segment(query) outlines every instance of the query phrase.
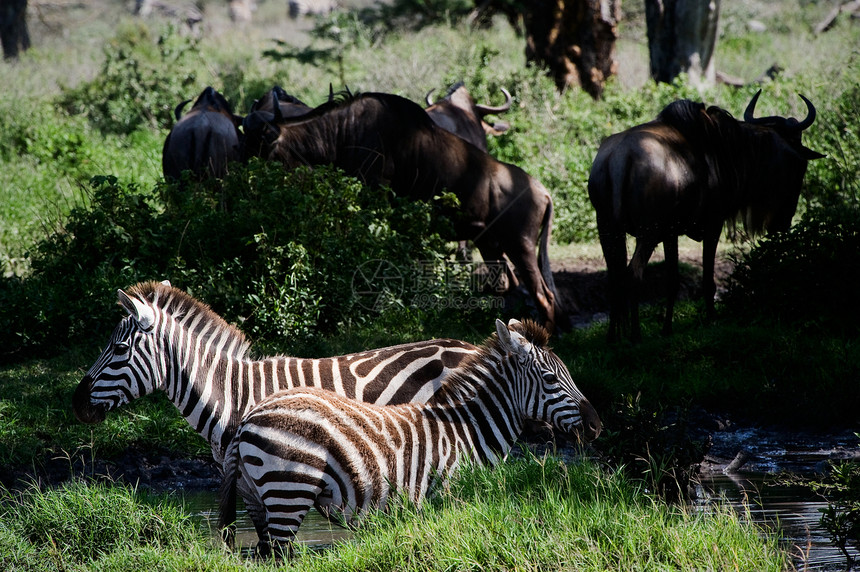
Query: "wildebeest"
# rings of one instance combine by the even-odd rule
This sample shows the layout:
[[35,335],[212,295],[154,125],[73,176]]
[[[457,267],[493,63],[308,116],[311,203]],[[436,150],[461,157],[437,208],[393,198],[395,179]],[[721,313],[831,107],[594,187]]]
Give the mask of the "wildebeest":
[[[261,111],[267,111],[272,113],[274,118],[293,117],[305,114],[313,108],[307,105],[296,97],[289,94],[279,85],[276,85],[260,98],[253,102],[250,112]],[[277,111],[275,105],[276,100],[277,101]]]
[[430,90],[425,97],[426,105],[425,110],[437,125],[459,136],[484,151],[488,151],[486,135],[499,135],[508,130],[510,126],[507,122],[497,122],[491,125],[484,120],[487,115],[502,113],[510,109],[512,99],[510,93],[502,87],[506,99],[505,103],[499,106],[490,106],[476,103],[462,82],[458,82],[449,88],[448,92],[442,99],[435,101],[431,100],[431,95],[434,90]]
[[[543,185],[516,166],[499,162],[473,145],[437,126],[419,105],[392,94],[368,93],[325,103],[303,116],[272,122],[257,114],[248,114],[243,126],[249,149],[259,149],[263,158],[280,161],[288,168],[304,165],[332,164],[370,184],[387,184],[398,195],[417,200],[429,200],[446,189],[458,197],[459,205],[451,214],[456,240],[473,240],[486,261],[500,261],[507,255],[542,311],[545,322],[551,329],[555,319],[555,291],[547,253],[553,213],[551,197]],[[540,245],[540,261],[535,253],[538,241]]]
[[243,118],[234,114],[231,106],[224,96],[211,87],[205,88],[186,115],[181,116],[181,110],[189,101],[181,102],[175,109],[176,123],[165,140],[162,160],[164,177],[168,180],[179,180],[182,172],[186,170],[192,171],[197,178],[215,177],[219,178],[225,176],[228,162],[241,160],[242,155],[239,129]]
[[[610,136],[599,147],[588,181],[589,197],[596,211],[599,235],[608,271],[610,299],[609,340],[613,340],[626,332],[634,342],[641,338],[637,295],[647,263],[658,243],[663,243],[669,278],[663,333],[670,334],[673,308],[678,286],[678,236],[685,235],[703,243],[703,288],[707,315],[713,316],[715,288],[713,276],[716,248],[724,223],[735,224],[739,219],[749,236],[788,229],[795,211],[808,161],[824,156],[801,145],[801,133],[815,121],[815,107],[803,96],[808,115],[801,121],[776,116],[757,118],[753,116],[760,91],[750,100],[741,123],[721,108],[685,100],[672,102],[652,121]],[[636,247],[627,270],[626,234],[636,237]]]

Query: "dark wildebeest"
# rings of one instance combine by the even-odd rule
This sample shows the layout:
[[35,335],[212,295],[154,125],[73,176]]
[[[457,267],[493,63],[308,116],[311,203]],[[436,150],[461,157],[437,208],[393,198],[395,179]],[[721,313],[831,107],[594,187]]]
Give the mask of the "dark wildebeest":
[[[462,82],[458,82],[450,87],[446,95],[441,99],[435,102],[431,100],[432,89],[425,95],[426,111],[436,125],[462,138],[485,152],[488,152],[487,135],[499,135],[509,129],[509,124],[505,122],[497,122],[491,125],[484,120],[487,115],[503,113],[510,108],[512,100],[509,92],[502,87],[506,100],[504,104],[495,107],[476,104],[474,100]],[[458,247],[458,258],[468,260],[472,257],[465,241],[460,241]]]
[[[332,164],[369,184],[387,184],[399,196],[428,201],[446,189],[457,196],[460,204],[452,215],[456,240],[473,240],[486,261],[500,261],[507,255],[537,303],[547,325],[553,328],[555,317],[555,291],[547,253],[553,213],[551,197],[543,185],[516,166],[499,162],[473,145],[435,125],[420,106],[404,98],[389,94],[370,93],[349,97],[342,101],[329,101],[303,116],[271,122],[264,115],[248,114],[243,128],[251,149],[260,149],[262,158],[280,161],[288,168],[304,165]],[[540,242],[540,260],[536,254],[536,245]]]
[[491,125],[484,120],[487,115],[502,113],[510,109],[512,99],[509,92],[502,87],[506,100],[504,104],[495,107],[476,103],[461,81],[450,87],[445,97],[435,102],[431,99],[432,89],[425,96],[426,106],[425,110],[437,125],[459,136],[484,151],[488,151],[486,135],[499,135],[511,127],[507,122],[497,122]]
[[[309,112],[312,108],[294,96],[288,94],[280,85],[276,85],[260,98],[253,102],[250,112],[252,113],[256,111],[267,111],[272,113],[274,118],[294,117]],[[279,102],[276,112],[275,105],[275,101]]]
[[163,173],[166,180],[179,180],[183,171],[190,170],[199,180],[208,177],[222,178],[226,173],[227,164],[232,161],[240,161],[242,156],[239,126],[243,118],[234,114],[229,103],[221,94],[211,87],[207,87],[197,99],[189,112],[180,118],[181,110],[189,101],[181,102],[175,109],[176,123],[166,138],[163,148]]
[[[276,85],[260,98],[254,101],[249,112],[258,122],[262,121],[271,124],[276,124],[285,118],[290,118],[305,114],[313,109],[294,96],[287,94],[281,86]],[[259,147],[254,148],[250,147],[253,143],[244,138],[243,143],[243,159],[260,155],[262,151]]]
[[[670,103],[655,120],[610,136],[601,144],[591,169],[588,185],[589,197],[596,211],[600,240],[607,266],[610,297],[609,341],[627,333],[634,342],[641,338],[638,314],[638,294],[645,267],[658,242],[664,245],[668,281],[667,304],[662,333],[670,334],[673,308],[678,286],[678,236],[685,235],[703,243],[703,288],[707,314],[713,316],[715,288],[713,276],[716,248],[724,223],[734,224],[739,219],[749,235],[788,229],[794,215],[808,161],[824,156],[801,145],[801,133],[815,121],[815,106],[801,95],[808,108],[805,120],[779,117],[753,117],[760,90],[749,103],[742,123],[722,109],[686,100]],[[636,247],[627,270],[626,234],[636,237]]]

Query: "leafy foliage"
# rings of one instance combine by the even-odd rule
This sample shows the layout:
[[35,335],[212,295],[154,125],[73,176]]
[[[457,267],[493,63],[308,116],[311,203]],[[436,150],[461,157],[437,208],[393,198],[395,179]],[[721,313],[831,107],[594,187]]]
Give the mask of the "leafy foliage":
[[[193,38],[178,36],[172,28],[154,40],[147,27],[132,24],[127,26],[104,47],[105,60],[97,77],[76,87],[65,89],[59,100],[62,107],[71,115],[85,115],[94,126],[104,133],[129,134],[142,127],[169,127],[174,121],[173,111],[177,103],[187,98],[186,90],[197,81],[189,61],[196,48]],[[170,74],[163,74],[164,69],[172,70]]]
[[860,279],[860,211],[855,205],[824,209],[815,207],[787,232],[769,235],[737,260],[723,304],[729,314],[759,321],[777,321],[830,331],[856,332],[858,325],[855,320],[845,320],[846,316],[860,316],[860,303],[856,294],[856,285]]
[[[441,260],[446,246],[437,232],[438,224],[430,204],[396,199],[385,189],[370,189],[330,168],[302,169],[288,173],[278,165],[258,161],[245,168],[237,165],[223,182],[167,184],[151,191],[120,183],[113,177],[93,178],[90,206],[73,209],[63,230],[38,243],[32,262],[32,276],[0,281],[0,301],[18,310],[2,316],[4,347],[14,351],[106,331],[115,319],[112,309],[116,289],[147,279],[166,279],[202,299],[231,321],[238,322],[254,338],[281,345],[302,340],[318,331],[332,332],[343,321],[360,321],[375,310],[356,304],[352,277],[363,264],[382,260],[401,276],[417,261]],[[396,299],[409,293],[409,283],[401,280],[389,294]]]

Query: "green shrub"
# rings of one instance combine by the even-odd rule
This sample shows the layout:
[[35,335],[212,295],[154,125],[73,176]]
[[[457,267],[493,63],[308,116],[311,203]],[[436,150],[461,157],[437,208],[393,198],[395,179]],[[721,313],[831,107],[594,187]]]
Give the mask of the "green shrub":
[[774,321],[807,327],[818,327],[824,330],[848,333],[858,331],[858,322],[850,317],[860,315],[860,302],[856,294],[856,285],[860,279],[860,211],[855,205],[827,209],[813,208],[787,232],[769,235],[737,259],[722,306],[728,314],[742,318],[746,321]]
[[[3,346],[13,356],[25,348],[64,345],[64,341],[107,331],[115,321],[115,290],[142,280],[168,280],[210,304],[229,321],[239,323],[254,339],[277,344],[280,348],[319,332],[333,332],[340,324],[376,316],[385,305],[360,303],[353,279],[364,266],[391,268],[397,284],[376,281],[372,295],[402,305],[415,295],[446,295],[445,274],[434,271],[442,265],[446,244],[437,231],[445,224],[433,215],[433,204],[396,199],[384,188],[371,189],[331,168],[301,169],[287,173],[281,166],[256,160],[248,167],[235,166],[223,182],[165,184],[153,191],[119,183],[114,177],[94,177],[87,207],[73,208],[64,228],[39,243],[32,254],[32,275],[0,281],[0,303],[13,310],[0,316]],[[411,278],[416,261],[430,265],[418,281]]]
[[188,89],[197,81],[191,62],[191,55],[197,52],[195,41],[187,36],[180,36],[171,28],[156,38],[144,24],[136,23],[121,26],[117,35],[107,43],[104,50],[105,60],[100,71],[95,78],[76,87],[64,89],[58,103],[71,115],[83,115],[103,133],[128,134],[142,127],[167,128],[174,123],[174,109],[179,102],[189,98]]

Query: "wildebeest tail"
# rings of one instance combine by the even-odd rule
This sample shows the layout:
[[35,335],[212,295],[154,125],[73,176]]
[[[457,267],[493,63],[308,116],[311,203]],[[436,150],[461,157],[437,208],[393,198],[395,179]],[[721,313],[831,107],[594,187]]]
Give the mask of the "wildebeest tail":
[[238,442],[234,441],[228,448],[224,458],[223,477],[219,497],[219,528],[225,543],[230,549],[234,546],[236,530],[236,514],[238,467]]
[[549,259],[548,244],[551,233],[552,222],[553,218],[553,205],[552,198],[548,196],[548,202],[543,217],[539,240],[538,266],[544,281],[550,291],[555,297],[557,295]]

